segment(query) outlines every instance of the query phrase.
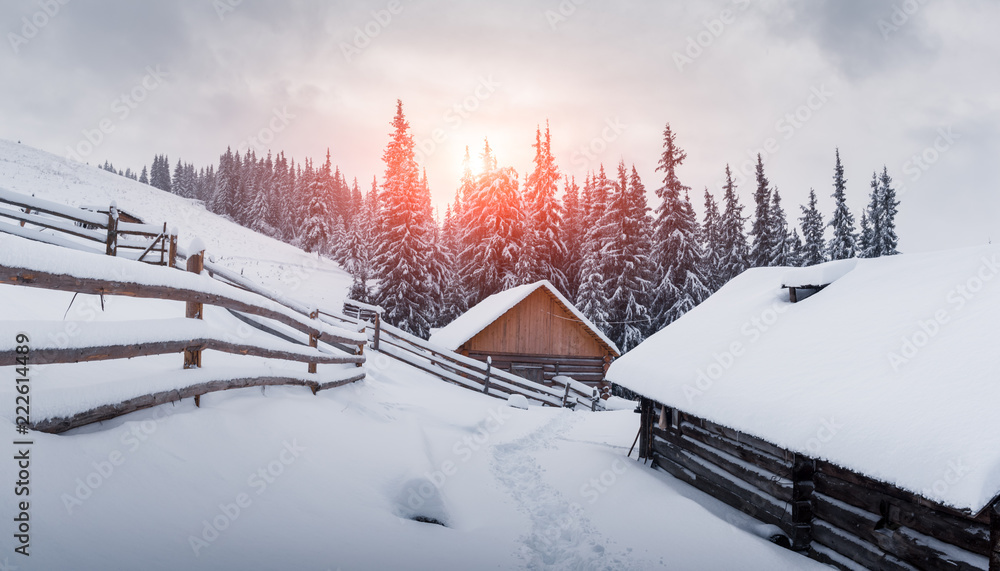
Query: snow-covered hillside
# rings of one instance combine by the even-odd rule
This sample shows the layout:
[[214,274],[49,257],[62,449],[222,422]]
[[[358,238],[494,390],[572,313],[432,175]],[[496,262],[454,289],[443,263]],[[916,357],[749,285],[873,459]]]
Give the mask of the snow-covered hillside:
[[245,276],[289,297],[312,300],[317,306],[339,309],[350,287],[351,277],[333,262],[302,251],[289,245],[254,232],[206,210],[200,202],[184,199],[92,166],[68,161],[64,158],[13,142],[0,139],[0,187],[16,192],[75,206],[106,207],[113,201],[122,209],[143,218],[144,222],[157,225],[167,222],[168,227],[177,229],[180,246],[190,244],[197,236],[206,246],[208,255],[219,264],[242,272]]
[[[549,408],[515,409],[502,401],[451,385],[368,350],[367,377],[363,382],[314,394],[304,387],[235,390],[204,395],[198,409],[190,399],[56,435],[32,433],[30,480],[30,558],[13,553],[15,497],[14,368],[0,366],[0,478],[4,483],[0,499],[0,569],[39,570],[171,570],[592,569],[819,569],[822,565],[766,541],[770,529],[673,478],[625,457],[638,428],[638,415],[629,410],[598,413]],[[72,204],[101,204],[111,201],[152,221],[177,225],[184,243],[197,234],[221,262],[308,304],[338,306],[350,280],[336,265],[245,230],[187,201],[85,165],[52,167],[58,157],[0,141],[0,187]],[[168,383],[181,369],[180,354],[38,368],[32,371],[32,405],[40,410],[81,405],[98,393]],[[0,319],[31,331],[32,321],[87,320],[106,322],[178,318],[184,314],[182,302],[111,297],[100,298],[0,284]],[[204,370],[297,366],[260,358],[205,352]],[[227,312],[208,307],[204,321],[219,329],[237,326]],[[282,273],[312,266],[297,288]],[[17,247],[13,238],[0,247]]]

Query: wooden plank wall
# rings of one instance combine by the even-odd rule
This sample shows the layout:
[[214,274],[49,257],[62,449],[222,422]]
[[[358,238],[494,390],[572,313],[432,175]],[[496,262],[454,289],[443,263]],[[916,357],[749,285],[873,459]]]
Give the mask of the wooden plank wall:
[[467,356],[485,362],[488,355],[492,360],[494,367],[510,372],[512,363],[518,363],[541,366],[543,368],[544,382],[551,383],[553,378],[558,375],[566,375],[578,381],[590,384],[598,384],[604,382],[604,357],[578,357],[535,355],[516,355],[497,353],[489,353],[470,351]]
[[639,448],[659,468],[763,522],[778,526],[787,536],[790,547],[841,569],[848,569],[826,553],[831,550],[867,568],[897,570],[950,570],[997,569],[988,563],[992,551],[990,514],[986,513],[974,517],[837,466],[793,453],[762,440],[646,399],[640,406],[647,445]]
[[558,303],[552,295],[541,287],[531,294],[462,346],[465,350],[493,355],[498,353],[528,355],[567,355],[585,357],[603,357],[608,352],[587,329]]

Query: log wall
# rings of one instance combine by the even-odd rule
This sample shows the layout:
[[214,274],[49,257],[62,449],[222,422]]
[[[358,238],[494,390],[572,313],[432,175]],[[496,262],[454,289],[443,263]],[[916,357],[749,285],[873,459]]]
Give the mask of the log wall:
[[1000,517],[993,508],[976,515],[937,504],[916,495],[833,464],[790,452],[763,440],[643,398],[641,405],[640,453],[660,469],[763,522],[777,526],[787,536],[778,541],[813,558],[841,569],[852,569],[843,558],[869,569],[906,570],[1000,570],[1000,556],[991,564],[990,555],[1000,554]]

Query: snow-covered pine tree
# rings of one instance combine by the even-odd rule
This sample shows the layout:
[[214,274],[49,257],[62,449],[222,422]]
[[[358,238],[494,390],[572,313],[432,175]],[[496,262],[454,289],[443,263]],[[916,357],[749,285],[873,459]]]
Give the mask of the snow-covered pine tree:
[[791,258],[794,251],[794,243],[788,228],[787,219],[781,203],[779,190],[776,186],[772,191],[772,202],[769,211],[769,221],[771,225],[770,235],[773,241],[773,249],[769,266],[793,266]]
[[712,292],[716,291],[722,286],[721,277],[723,273],[722,266],[722,218],[716,200],[707,187],[704,188],[704,202],[705,212],[702,227],[701,239],[703,256],[702,260],[703,272],[706,281],[705,286]]
[[719,283],[720,287],[733,278],[745,271],[749,266],[749,248],[745,228],[746,219],[743,215],[743,206],[740,202],[732,177],[730,167],[726,165],[726,183],[724,187],[724,209],[721,217],[719,238],[720,248],[720,268]]
[[656,271],[652,299],[652,332],[668,325],[709,296],[710,292],[706,286],[702,263],[702,254],[698,237],[699,232],[698,223],[687,195],[688,187],[680,183],[675,170],[686,158],[686,153],[676,145],[676,135],[667,123],[664,133],[663,151],[656,171],[664,173],[663,185],[656,192],[661,201],[657,208],[653,231],[653,264]]
[[771,265],[773,260],[776,246],[776,240],[772,233],[775,227],[771,220],[771,192],[768,180],[765,175],[761,155],[757,154],[756,179],[757,187],[754,195],[755,211],[750,234],[752,241],[748,262],[751,267],[765,267]]
[[148,174],[147,169],[148,168],[144,165],[139,178],[138,181],[139,182],[143,184],[149,184]]
[[525,231],[524,247],[520,261],[519,272],[522,282],[530,283],[543,279],[549,280],[561,291],[566,292],[566,278],[560,268],[567,251],[561,233],[562,215],[556,197],[560,177],[551,152],[551,141],[548,123],[543,140],[540,129],[536,129],[534,168],[527,178],[524,189]]
[[576,305],[586,317],[600,329],[605,332],[610,330],[610,322],[609,261],[606,254],[611,242],[615,239],[614,230],[609,223],[609,218],[603,214],[608,210],[608,201],[612,186],[601,164],[598,176],[589,176],[584,187],[584,233],[581,245],[582,257],[580,271],[580,283],[576,300]]
[[181,197],[187,198],[191,198],[191,190],[188,186],[184,174],[184,167],[179,158],[173,172],[173,176],[171,186],[172,192]]
[[330,215],[325,198],[319,194],[314,194],[309,198],[308,209],[308,215],[303,224],[301,247],[308,252],[322,253],[327,251],[330,238],[333,230],[330,225]]
[[234,169],[235,159],[230,147],[227,149],[226,153],[220,156],[220,161],[216,179],[216,187],[209,210],[217,214],[225,214],[229,212],[230,205],[236,200],[236,189],[238,184]]
[[393,132],[383,155],[383,160],[386,166],[383,185],[379,198],[382,216],[382,237],[375,259],[376,274],[380,281],[374,295],[374,301],[385,309],[384,320],[408,332],[425,338],[429,335],[430,323],[427,316],[431,302],[424,273],[430,246],[423,214],[425,206],[421,201],[419,173],[414,154],[414,142],[405,117],[401,100],[397,102],[397,110],[392,122]]
[[834,192],[832,196],[835,200],[835,209],[829,224],[833,229],[833,236],[828,245],[828,255],[831,260],[849,259],[858,255],[858,248],[854,217],[851,213],[846,203],[846,182],[838,148],[836,152],[836,159],[834,177]]
[[882,223],[885,217],[882,213],[883,201],[880,195],[881,191],[877,172],[874,172],[870,184],[870,198],[868,206],[864,213],[862,220],[862,249],[860,257],[873,258],[881,256],[882,237]]
[[623,160],[618,167],[618,178],[607,212],[613,237],[606,250],[609,269],[609,329],[607,333],[624,353],[643,341],[650,326],[648,295],[652,288],[652,274],[649,256],[651,246],[647,204],[644,187],[634,165],[628,177]]
[[576,299],[580,281],[580,269],[582,261],[582,246],[584,231],[583,209],[580,202],[579,189],[574,177],[566,176],[564,180],[564,190],[562,200],[562,204],[564,215],[560,231],[563,237],[566,253],[560,269],[566,278],[566,288],[564,292],[568,299]]
[[800,267],[806,265],[804,262],[803,251],[804,247],[803,242],[799,234],[797,229],[793,228],[789,243],[790,243],[788,258],[788,265],[794,267]]
[[877,238],[878,243],[879,255],[885,256],[898,254],[898,238],[895,227],[895,219],[900,203],[897,199],[895,190],[892,186],[892,179],[888,173],[887,169],[884,165],[883,171],[879,178],[879,193],[880,207],[879,211],[882,217],[880,226],[881,231]]
[[802,215],[799,219],[801,225],[803,241],[800,253],[802,265],[809,266],[826,262],[826,245],[823,234],[824,226],[821,214],[818,209],[815,189],[810,189],[808,205],[800,205]]
[[470,296],[469,305],[474,305],[488,296],[518,284],[517,264],[522,248],[524,218],[519,190],[518,174],[513,168],[507,167],[498,168],[487,140],[483,154],[483,168],[471,195],[466,197],[463,207],[462,225],[464,230],[462,245],[463,250],[460,265],[466,288]]

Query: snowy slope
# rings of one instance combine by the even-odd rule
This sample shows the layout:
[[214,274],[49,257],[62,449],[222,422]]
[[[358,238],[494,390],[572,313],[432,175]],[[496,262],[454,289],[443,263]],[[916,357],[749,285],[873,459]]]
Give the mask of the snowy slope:
[[[1000,246],[856,261],[856,266],[834,263],[801,272],[775,268],[749,270],[730,282],[715,295],[611,365],[608,378],[653,399],[810,456],[828,460],[952,506],[978,512],[1000,492],[1000,418],[995,411],[1000,398],[1000,354],[997,350],[997,328],[1000,321]],[[794,305],[788,302],[787,282],[817,285],[831,278],[835,281],[820,292]]]
[[[638,428],[638,416],[630,410],[602,413],[545,408],[514,409],[499,400],[447,384],[369,350],[366,381],[313,395],[305,386],[238,390],[204,395],[199,409],[188,399],[58,435],[31,434],[31,558],[12,552],[15,476],[13,367],[0,367],[0,475],[8,492],[0,493],[0,565],[26,571],[132,569],[156,570],[609,569],[820,569],[819,564],[767,542],[752,519],[665,475],[624,457]],[[5,143],[0,145],[0,182],[13,190],[89,204],[112,200],[153,220],[166,219],[184,228],[185,216],[212,250],[256,269],[273,285],[280,284],[280,265],[305,264],[308,255],[236,227],[179,199],[106,173],[77,169],[75,182],[60,183],[32,173],[52,157]],[[56,322],[83,322],[104,333],[119,322],[161,320],[172,324],[184,312],[181,302],[83,295],[0,284],[0,312],[8,323],[5,335],[16,329],[51,337],[44,341],[72,347],[74,332],[52,327]],[[114,396],[121,398],[178,381],[183,374],[180,354],[124,360],[32,367],[32,411],[74,411]],[[293,296],[313,304],[344,295],[344,274],[325,262]],[[198,374],[297,367],[305,365],[208,351]],[[257,335],[221,309],[206,307],[206,326],[251,337]],[[430,517],[448,527],[418,521]]]
[[168,227],[177,229],[179,243],[183,247],[199,237],[207,247],[207,254],[219,264],[243,273],[247,277],[291,298],[307,299],[321,307],[339,310],[351,284],[351,277],[334,263],[244,228],[222,217],[207,211],[201,203],[173,195],[89,165],[66,161],[61,157],[9,141],[0,139],[0,187],[16,192],[75,206],[108,206],[113,200],[121,209],[139,216],[147,223],[159,225],[167,221]]

